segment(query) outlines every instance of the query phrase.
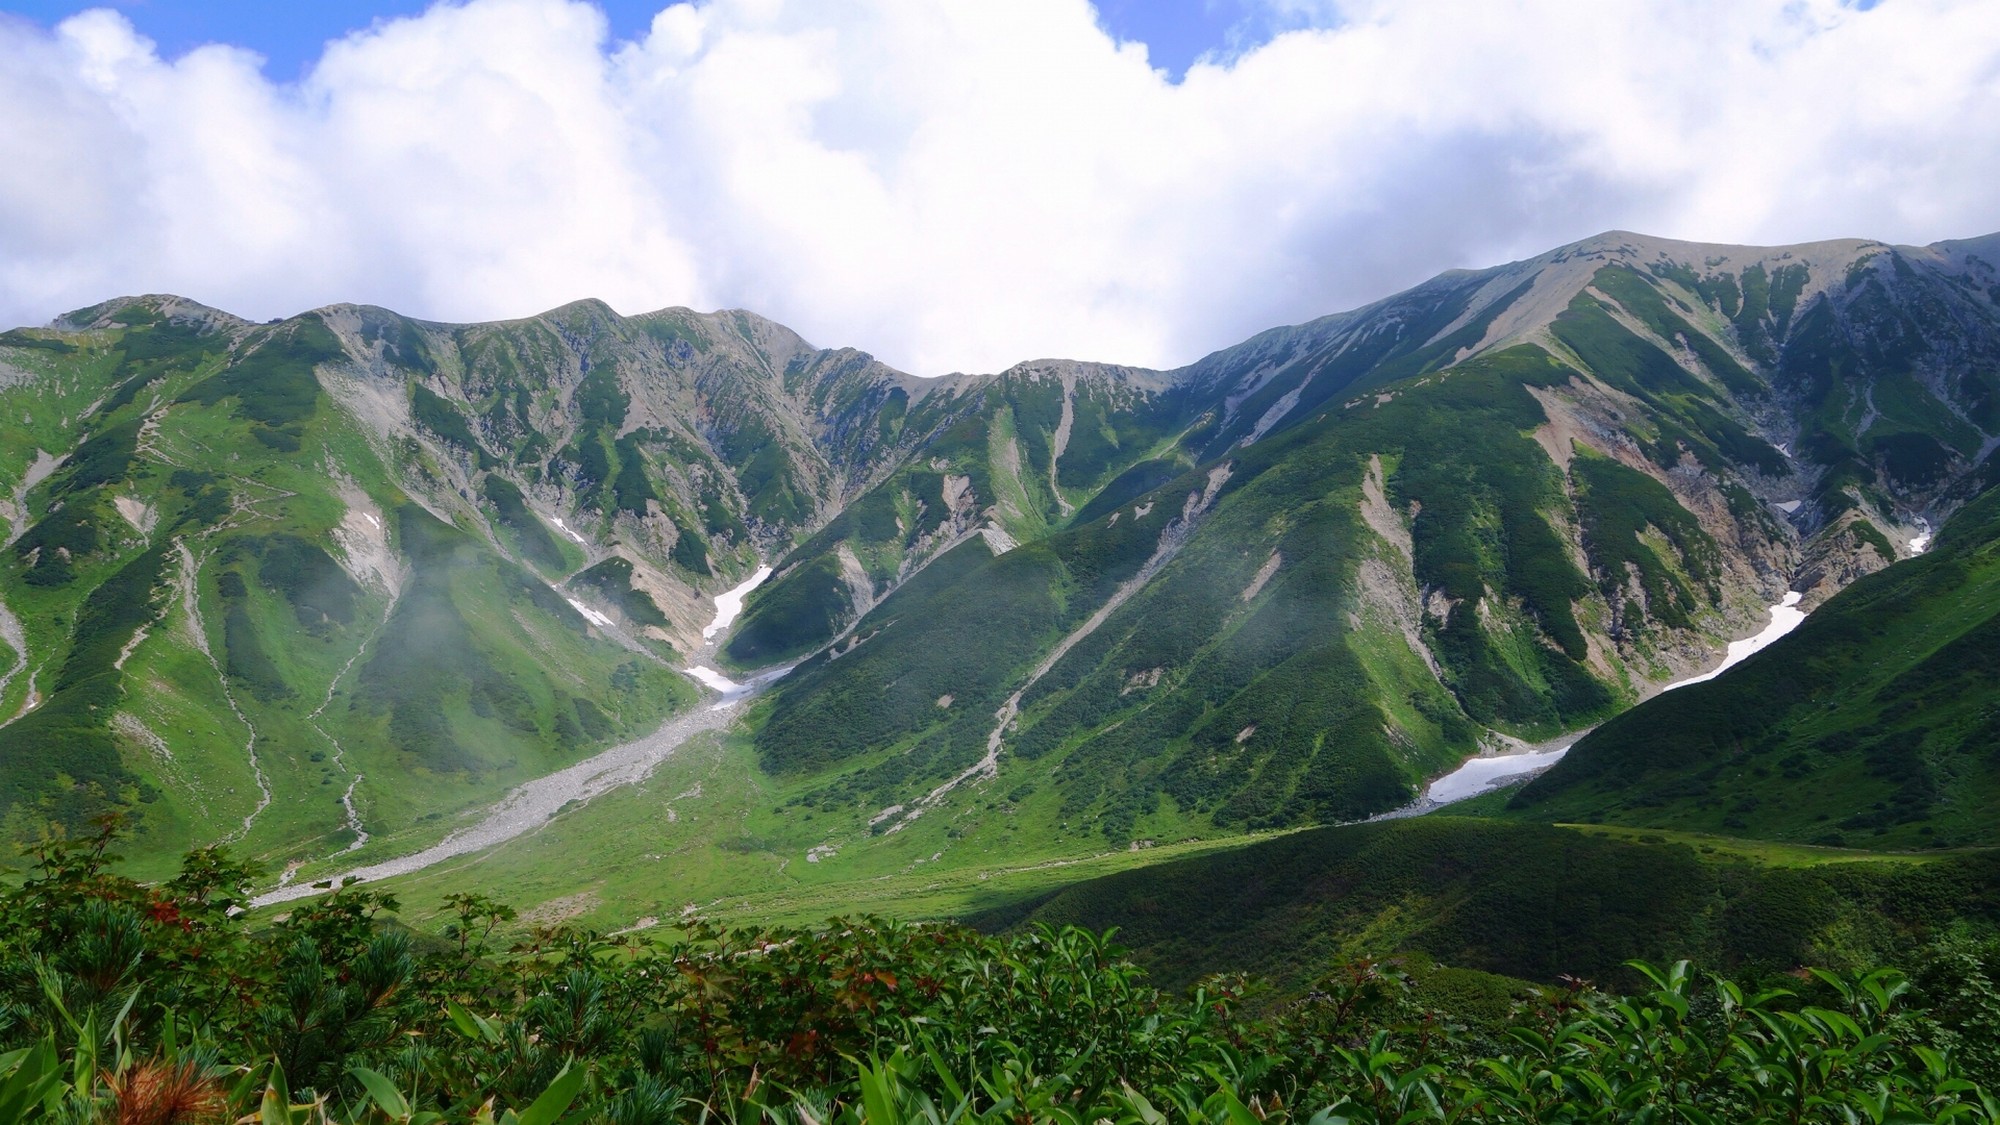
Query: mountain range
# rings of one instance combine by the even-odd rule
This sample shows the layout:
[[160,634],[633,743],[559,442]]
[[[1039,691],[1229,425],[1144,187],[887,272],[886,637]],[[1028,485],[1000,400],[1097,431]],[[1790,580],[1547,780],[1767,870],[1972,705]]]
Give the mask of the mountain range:
[[[739,849],[834,866],[874,849],[911,864],[947,854],[1063,854],[1352,820],[1392,810],[1467,756],[1601,728],[1502,815],[1677,826],[1793,840],[1993,843],[1977,800],[1993,788],[1991,717],[1967,682],[1989,682],[1991,488],[2000,467],[2000,235],[1915,248],[1856,240],[1774,248],[1699,245],[1613,231],[1509,266],[1448,273],[1371,306],[1264,333],[1172,372],[1049,359],[991,374],[915,379],[852,349],[822,350],[754,313],[669,310],[628,318],[589,300],[521,321],[451,326],[345,305],[258,325],[177,297],[118,298],[0,338],[0,830],[17,839],[117,809],[136,817],[140,868],[218,839],[306,873],[436,840],[508,790],[704,705],[684,669],[706,661],[733,675],[796,665],[745,706],[724,751],[763,788]],[[1769,653],[1713,682],[1645,702],[1663,683],[1707,667],[1789,590],[1801,593],[1823,667],[1791,686]],[[719,647],[703,639],[712,595],[773,567]],[[1908,668],[1891,682],[1862,664],[1879,637],[1898,639]],[[1858,703],[1836,719],[1817,711],[1829,691]]]

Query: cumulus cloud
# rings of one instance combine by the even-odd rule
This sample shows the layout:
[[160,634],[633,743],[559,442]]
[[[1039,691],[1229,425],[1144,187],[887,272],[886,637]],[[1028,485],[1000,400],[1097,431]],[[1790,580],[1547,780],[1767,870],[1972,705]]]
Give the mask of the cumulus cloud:
[[1446,268],[1504,261],[1616,226],[1701,241],[1784,242],[1850,235],[1918,242],[2000,229],[2000,12],[1991,0],[1894,0],[1865,11],[1830,0],[1732,0],[1580,5],[1564,0],[1264,0],[1280,35],[1194,65],[1178,84],[1105,32],[1087,0],[720,0],[665,8],[637,41],[611,42],[596,8],[570,0],[469,0],[336,41],[298,84],[266,81],[253,54],[217,45],[166,60],[117,13],[88,11],[48,31],[0,16],[0,321],[29,324],[118,293],[170,290],[256,318],[352,299],[446,321],[515,317],[588,295],[631,313],[672,304],[748,307],[791,325],[819,344],[860,346],[919,373],[992,369],[1036,355],[1175,365],[1261,329],[1366,302]]

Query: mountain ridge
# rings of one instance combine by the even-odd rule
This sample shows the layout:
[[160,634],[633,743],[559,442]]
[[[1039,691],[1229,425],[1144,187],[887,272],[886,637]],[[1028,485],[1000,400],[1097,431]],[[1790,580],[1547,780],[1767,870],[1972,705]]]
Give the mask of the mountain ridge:
[[[261,325],[170,295],[111,300],[0,338],[18,419],[0,419],[10,553],[0,591],[20,629],[0,695],[0,767],[12,832],[98,806],[152,807],[184,842],[240,819],[263,774],[211,793],[194,774],[230,775],[225,726],[282,732],[297,784],[342,788],[361,805],[300,816],[336,841],[361,818],[415,840],[510,784],[690,705],[672,672],[699,647],[707,596],[772,563],[722,655],[739,667],[807,658],[745,724],[767,768],[819,778],[805,796],[868,838],[873,818],[966,773],[1111,839],[1373,812],[1487,741],[1596,721],[1702,661],[1790,585],[1816,601],[1894,559],[1977,490],[2000,436],[1994,235],[1911,249],[1860,240],[1787,248],[1720,248],[1610,232],[1517,263],[1449,274],[1358,309],[1268,331],[1169,372],[1060,359],[921,380],[853,348],[823,349],[756,313],[667,309],[626,317],[591,299],[512,321],[452,326],[345,303]],[[50,769],[18,726],[101,620],[83,612],[119,573],[135,596],[96,670],[108,693],[70,713],[106,766],[88,782]],[[472,659],[444,695],[390,705],[382,645],[409,633],[410,592]],[[801,736],[827,747],[828,718],[862,707],[888,725],[845,750],[797,757]],[[582,679],[528,657],[571,634]],[[527,712],[500,707],[502,682],[539,683]],[[430,780],[394,796],[371,786],[413,767]],[[941,630],[915,649],[897,639],[922,620]],[[459,748],[422,766],[424,738]],[[211,654],[188,667],[169,636]],[[950,829],[966,829],[967,807],[951,796]]]

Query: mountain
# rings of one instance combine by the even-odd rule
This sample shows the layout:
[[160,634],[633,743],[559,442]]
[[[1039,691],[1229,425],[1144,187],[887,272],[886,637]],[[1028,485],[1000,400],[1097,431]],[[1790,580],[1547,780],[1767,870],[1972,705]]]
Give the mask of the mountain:
[[0,678],[0,818],[16,837],[117,806],[139,812],[145,850],[162,855],[221,838],[288,861],[336,851],[381,833],[444,833],[452,815],[612,742],[645,732],[698,694],[674,669],[712,613],[703,595],[749,570],[763,549],[822,521],[896,424],[894,407],[929,390],[854,353],[816,352],[782,329],[746,314],[665,313],[627,320],[590,301],[508,325],[440,326],[344,305],[261,326],[169,296],[114,301],[0,338],[7,528],[0,634],[10,666]]
[[780,847],[1001,847],[1026,815],[1064,847],[1340,819],[1381,811],[1479,747],[1598,723],[1697,666],[1789,587],[1818,602],[1891,562],[1990,482],[2000,418],[2000,236],[1917,248],[1854,241],[1775,249],[1703,246],[1614,233],[1493,270],[1454,272],[1372,306],[1262,335],[1173,372],[1048,359],[993,374],[915,380],[853,350],[823,350],[748,312],[619,314],[594,301],[499,325],[441,325],[346,305],[259,325],[174,297],[123,298],[0,337],[0,482],[8,548],[0,560],[0,826],[17,838],[114,808],[137,814],[149,856],[223,838],[280,862],[436,838],[513,784],[650,729],[697,695],[678,671],[702,652],[709,596],[774,563],[718,657],[741,669],[801,661],[747,716],[738,737],[784,798]]
[[[780,683],[750,721],[762,765],[781,776],[824,778],[800,803],[896,832],[970,782],[997,777],[987,792],[1052,803],[1056,833],[1117,843],[1365,816],[1404,803],[1420,781],[1481,747],[1596,724],[1673,678],[1714,662],[1721,637],[1746,632],[1788,588],[1813,604],[1908,553],[1908,543],[1990,482],[2000,427],[1996,238],[1910,249],[1856,241],[1770,249],[1690,245],[1615,233],[1494,270],[1451,273],[1371,307],[1259,336],[1142,388],[1122,427],[1088,425],[1060,380],[1028,364],[988,384],[988,463],[1020,470],[967,492],[990,519],[915,578],[880,581],[843,600],[831,576],[916,530],[903,518],[829,527],[780,562],[780,578],[750,599],[752,621],[770,615],[799,630],[788,646],[767,620],[728,650],[741,659],[839,639]],[[889,480],[849,510],[886,512],[927,496]],[[1070,450],[1094,428],[1085,472],[1066,476]],[[1018,515],[1036,507],[1055,531],[1023,537]],[[959,831],[989,819],[968,801],[951,813]],[[809,602],[816,582],[824,614],[770,611]],[[1063,497],[1064,480],[1104,482]]]
[[1555,767],[1510,800],[1513,812],[1537,818],[1641,825],[1852,847],[1939,848],[2000,842],[1992,813],[2000,795],[2000,612],[2000,491],[1988,491],[1955,515],[1924,555],[1857,581],[1812,614],[1795,632],[1717,680],[1684,688],[1623,713],[1584,739]]

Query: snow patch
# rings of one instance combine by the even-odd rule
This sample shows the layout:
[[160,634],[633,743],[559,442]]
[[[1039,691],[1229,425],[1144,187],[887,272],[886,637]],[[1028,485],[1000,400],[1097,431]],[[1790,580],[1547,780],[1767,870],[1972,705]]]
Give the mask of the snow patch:
[[1542,771],[1558,762],[1570,747],[1564,746],[1553,749],[1472,759],[1453,772],[1433,782],[1424,793],[1424,800],[1433,805],[1443,805],[1468,799],[1513,779]]
[[565,601],[591,623],[600,627],[609,627],[613,624],[608,617],[591,609],[575,599],[565,596]]
[[[1419,812],[1471,798],[1499,786],[1544,771],[1560,760],[1571,747],[1565,746],[1471,759],[1454,771],[1433,781],[1407,811]],[[1729,644],[1724,660],[1712,671],[1672,683],[1661,689],[1662,693],[1713,679],[1795,629],[1808,615],[1797,607],[1804,597],[1800,592],[1788,591],[1778,605],[1769,607],[1770,623],[1758,634]],[[1407,815],[1406,810],[1398,810],[1398,814]]]
[[1711,680],[1792,631],[1807,617],[1806,612],[1797,608],[1803,597],[1802,592],[1788,591],[1780,604],[1769,608],[1771,622],[1755,636],[1729,643],[1723,662],[1709,672],[1672,683],[1663,688],[1663,692]]
[[718,596],[714,600],[717,610],[716,616],[711,624],[702,630],[703,641],[711,640],[730,626],[741,613],[747,595],[771,576],[773,569],[768,566],[759,566],[753,575],[742,583]]
[[688,675],[710,688],[719,692],[728,693],[740,690],[741,685],[712,669],[698,665],[692,665],[687,668]]
[[561,517],[551,517],[551,522],[560,532],[581,546],[588,547],[588,541],[580,534],[569,527]]

